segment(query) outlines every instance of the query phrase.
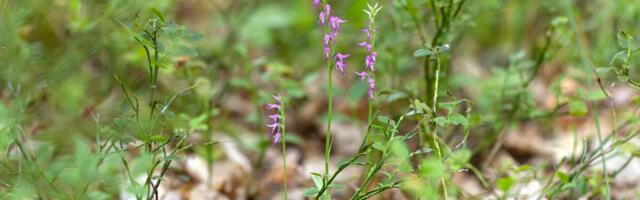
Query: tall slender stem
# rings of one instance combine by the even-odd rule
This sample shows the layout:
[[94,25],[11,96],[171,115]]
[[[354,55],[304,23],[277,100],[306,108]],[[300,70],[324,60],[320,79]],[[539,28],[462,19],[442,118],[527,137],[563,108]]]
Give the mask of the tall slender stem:
[[[441,63],[440,56],[440,52],[436,52],[435,57],[436,55],[436,63],[435,76],[434,87],[432,105],[434,117],[436,115],[437,111],[438,88],[440,73]],[[437,130],[437,126],[434,124],[432,124],[433,129],[432,130],[433,141],[437,151],[438,155],[441,160],[443,159],[443,153],[438,141]],[[443,189],[443,194],[445,199],[448,199],[448,192],[446,186],[444,177],[441,177],[440,181]]]
[[332,79],[333,69],[331,66],[331,61],[327,61],[328,79],[328,96],[327,127],[326,133],[325,148],[325,173],[324,180],[325,184],[328,184],[329,167],[329,163],[331,150],[331,133],[332,115],[333,93],[333,88]]
[[[332,145],[331,128],[332,123],[333,103],[333,71],[331,58],[334,52],[332,42],[329,43],[330,50],[327,60],[328,84],[327,92],[328,92],[327,122],[327,127],[325,139],[325,148],[324,155],[325,153],[324,164],[323,187],[327,188],[330,183],[329,177],[330,171],[329,164]],[[325,35],[330,33],[329,23],[325,23],[324,28],[323,26]],[[327,190],[325,189],[317,194],[316,199],[317,199]],[[328,4],[327,0],[323,0],[321,5],[325,6]],[[325,16],[328,18],[331,16]]]
[[[363,183],[355,193],[353,194],[352,199],[359,198],[361,192],[367,189],[368,185],[375,177],[375,175],[380,168],[382,164],[384,155],[381,155],[377,162],[372,166],[368,166],[367,168],[369,172]],[[368,30],[371,37],[370,39],[371,51],[375,53],[376,31],[374,27],[375,25],[375,16],[377,13],[377,11],[372,10],[368,11],[374,14],[369,16]],[[375,101],[375,92],[373,92],[370,97],[368,104],[368,125],[367,129],[363,143],[366,143],[368,138],[369,134],[371,134],[371,130],[369,127],[373,122],[373,109]],[[375,80],[375,72],[373,69],[369,75],[371,79]],[[376,159],[377,154],[372,154],[372,158]],[[372,9],[377,9],[377,5]]]
[[287,172],[286,150],[286,139],[285,112],[284,102],[282,102],[280,111],[279,111],[282,118],[280,123],[281,123],[282,134],[281,139],[282,150],[283,162],[283,178],[284,196],[284,200],[288,200],[288,191],[287,186],[288,188],[287,179],[288,170]]
[[330,183],[333,179],[329,179],[329,164],[331,149],[331,134],[330,129],[331,131],[332,109],[332,102],[333,94],[332,77],[333,69],[331,66],[331,62],[330,59],[327,63],[328,77],[328,109],[327,118],[328,116],[327,127],[325,145],[325,158],[324,162],[325,166],[325,171],[323,177],[323,185],[321,189],[315,197],[316,200],[320,198],[323,194],[327,190]]

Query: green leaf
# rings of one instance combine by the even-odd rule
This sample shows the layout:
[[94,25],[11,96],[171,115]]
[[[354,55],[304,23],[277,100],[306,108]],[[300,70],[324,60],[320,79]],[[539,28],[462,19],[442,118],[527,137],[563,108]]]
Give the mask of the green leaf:
[[378,141],[377,141],[373,143],[372,146],[375,149],[380,151],[384,151],[385,149],[385,147],[383,143]]
[[588,112],[588,108],[585,102],[584,102],[580,100],[573,100],[569,102],[569,111],[570,115],[575,116],[583,116],[587,114]]
[[382,123],[387,124],[394,124],[394,121],[387,117],[388,116],[383,116],[381,115],[377,117],[377,120]]
[[453,152],[447,160],[447,162],[451,164],[452,167],[457,168],[461,168],[467,165],[472,156],[472,151],[466,148],[463,148]]
[[321,174],[320,176],[317,176],[320,174],[314,173],[316,174],[318,175],[314,175],[314,174],[313,172],[311,177],[315,187],[317,188],[321,188],[323,186],[323,182]]
[[344,189],[344,185],[339,184],[335,183],[332,183],[332,184],[328,186],[328,188],[336,190],[340,190]]
[[584,99],[591,101],[598,101],[603,100],[607,98],[606,94],[601,90],[590,90],[592,91],[588,91],[582,95]]
[[509,190],[512,186],[515,180],[510,177],[504,177],[499,179],[498,178],[497,184],[499,189],[500,189],[504,192],[508,192]]
[[455,109],[457,106],[459,102],[460,101],[456,101],[452,102],[447,102],[439,103],[438,105],[443,108],[447,110],[450,113],[452,113]]
[[445,127],[448,125],[448,120],[444,117],[440,116],[433,119],[433,120],[438,126]]
[[629,34],[622,30],[620,30],[617,35],[617,40],[619,47],[624,48],[633,48],[634,44],[633,43],[633,37]]
[[556,175],[562,182],[567,183],[569,182],[569,177],[566,173],[559,171],[556,174]]
[[139,175],[150,170],[153,166],[154,160],[153,155],[149,153],[143,153],[132,161],[130,162],[131,170],[131,174],[135,176]]
[[629,76],[625,74],[621,74],[617,77],[619,81],[623,82],[627,82],[629,80]]
[[615,69],[616,68],[610,67],[600,67],[595,69],[596,73],[601,74],[599,75],[603,75],[606,74]]
[[401,141],[397,140],[393,140],[393,141],[391,144],[391,152],[396,156],[403,159],[407,159],[409,156],[409,151],[406,145]]
[[428,147],[424,147],[415,151],[408,155],[410,156],[410,157],[417,154],[424,154],[429,153],[433,151],[434,150]]
[[415,51],[413,56],[416,57],[423,57],[427,56],[434,55],[434,52],[428,49],[419,49]]
[[531,166],[526,164],[523,165],[519,167],[518,167],[516,171],[521,172],[526,171],[531,169]]
[[423,160],[421,164],[420,165],[420,175],[424,177],[434,178],[438,178],[443,176],[444,174],[444,169],[445,171],[443,164],[437,159],[433,157],[426,158],[428,159]]
[[310,173],[312,176],[316,176],[321,178],[322,176],[323,175],[317,172],[312,172]]
[[304,196],[306,197],[310,197],[316,195],[319,191],[319,189],[315,188],[310,188],[306,190],[305,189]]
[[181,158],[177,156],[173,155],[171,155],[164,158],[167,160],[177,161],[181,160]]
[[414,99],[414,100],[411,106],[414,109],[421,112],[422,113],[427,113],[431,112],[430,108],[424,103],[417,99]]
[[165,17],[158,9],[154,8],[152,8],[151,11],[159,18],[161,22],[165,22]]
[[168,139],[164,136],[160,135],[155,135],[150,138],[152,141],[162,143],[160,142],[164,142]]
[[458,113],[454,113],[448,117],[448,119],[452,124],[457,125],[464,125],[462,126],[466,127],[470,124],[469,123],[468,119],[464,116]]

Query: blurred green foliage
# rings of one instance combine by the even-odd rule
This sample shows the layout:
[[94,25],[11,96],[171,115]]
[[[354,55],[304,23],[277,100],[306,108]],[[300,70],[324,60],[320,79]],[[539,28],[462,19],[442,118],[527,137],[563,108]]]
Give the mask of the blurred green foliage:
[[[0,156],[0,198],[17,199],[116,199],[125,181],[118,152],[102,151],[101,143],[117,136],[132,140],[139,134],[157,134],[162,136],[147,138],[161,144],[179,133],[197,133],[201,135],[193,151],[204,156],[211,162],[219,155],[213,151],[215,141],[206,133],[222,131],[237,139],[242,149],[256,155],[270,147],[264,134],[262,107],[275,91],[280,91],[293,99],[291,109],[297,109],[304,102],[325,96],[311,93],[309,88],[325,88],[321,84],[326,74],[321,54],[322,40],[311,1],[235,0],[201,1],[179,0],[131,1],[125,0],[5,0],[0,2]],[[640,4],[635,0],[553,0],[527,1],[483,0],[467,2],[462,13],[442,42],[452,48],[442,56],[447,67],[443,69],[440,94],[443,99],[437,108],[448,112],[433,118],[444,138],[469,134],[470,126],[479,126],[470,136],[477,139],[472,145],[447,149],[448,161],[444,163],[432,156],[419,161],[416,168],[403,168],[429,180],[408,177],[403,189],[417,196],[439,198],[437,187],[420,187],[433,184],[442,177],[450,178],[451,171],[468,168],[471,157],[486,153],[503,129],[523,120],[533,119],[556,112],[541,107],[524,83],[535,68],[539,55],[548,63],[542,66],[558,74],[548,81],[553,87],[545,88],[559,100],[558,106],[568,104],[568,114],[580,117],[590,114],[589,104],[607,99],[593,78],[595,70],[606,86],[614,82],[627,83],[639,79],[637,50],[640,33]],[[432,55],[418,35],[432,36],[436,33],[428,0],[381,0],[382,9],[378,18],[378,60],[377,82],[386,104],[393,109],[386,110],[393,119],[404,114],[412,103],[414,110],[428,109],[411,100],[423,97],[422,57]],[[133,108],[123,93],[123,88],[144,106],[149,94],[148,63],[144,49],[135,41],[136,26],[161,15],[167,21],[163,36],[157,100],[163,110],[162,127],[143,133],[134,127]],[[356,69],[363,67],[363,52],[354,47],[364,39],[359,30],[366,27],[366,16],[362,11],[368,0],[334,1],[333,8],[347,21],[337,47],[353,54],[347,64]],[[355,110],[366,98],[366,84],[356,83],[356,76],[346,76],[349,87],[337,88],[337,95],[349,102],[350,109]],[[156,157],[142,153],[131,160],[130,173],[135,176],[147,172]],[[223,108],[226,98],[234,94],[249,99],[251,113],[241,113]],[[415,153],[415,146],[387,138],[390,146],[389,155],[406,158]],[[586,86],[577,93],[566,97],[557,86],[565,79],[572,79]],[[576,191],[595,181],[596,188],[603,180],[584,180],[559,171],[556,176],[564,183],[575,181]],[[517,180],[502,177],[494,183],[506,193]],[[361,120],[356,112],[349,112],[339,119],[352,122]],[[473,102],[473,114],[466,112],[467,106],[455,97],[466,98]],[[551,41],[548,50],[543,50],[548,37]],[[632,115],[630,110],[617,116]],[[457,67],[473,65],[473,69]]]

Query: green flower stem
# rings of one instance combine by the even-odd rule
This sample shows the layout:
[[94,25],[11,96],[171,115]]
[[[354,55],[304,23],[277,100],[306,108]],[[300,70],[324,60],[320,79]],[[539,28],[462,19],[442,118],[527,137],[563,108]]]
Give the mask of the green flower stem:
[[[331,61],[328,61],[327,67],[328,73],[328,100],[327,127],[325,145],[325,172],[323,178],[323,187],[327,188],[329,184],[329,164],[332,145],[331,142],[331,126],[332,120],[333,88],[332,79],[333,69],[331,66]],[[316,199],[323,194],[319,192]],[[331,54],[333,54],[333,49]]]
[[[333,103],[333,73],[332,62],[330,58],[327,58],[328,84],[328,94],[327,123],[327,127],[325,139],[325,146],[324,151],[325,156],[324,163],[325,161],[323,180],[323,186],[324,190],[321,190],[317,195],[315,199],[318,199],[327,189],[330,182],[329,177],[330,172],[329,167],[330,157],[332,145],[331,130],[332,121]],[[329,31],[328,23],[325,23],[324,31],[326,35]],[[333,46],[329,44],[331,50],[329,56],[333,55],[334,51]],[[327,5],[327,1],[323,0],[323,6]]]
[[283,179],[284,195],[284,199],[286,200],[288,199],[287,180],[287,175],[288,171],[287,171],[286,150],[286,139],[285,112],[284,102],[282,102],[280,111],[280,115],[282,118],[280,124],[281,122],[281,126],[282,132],[281,139],[283,162]]

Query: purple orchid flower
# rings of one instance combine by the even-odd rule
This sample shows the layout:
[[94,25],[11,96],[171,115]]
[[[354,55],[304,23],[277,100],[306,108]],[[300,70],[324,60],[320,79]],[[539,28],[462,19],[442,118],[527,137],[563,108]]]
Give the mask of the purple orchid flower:
[[350,54],[348,54],[336,53],[336,54],[334,57],[337,70],[343,75],[344,75],[344,70],[347,66],[344,60],[350,56]]
[[280,133],[283,129],[284,124],[283,123],[282,118],[283,120],[282,111],[283,107],[282,106],[284,105],[282,100],[280,96],[278,95],[272,95],[273,99],[278,103],[271,104],[267,104],[266,108],[270,110],[275,110],[275,114],[268,115],[268,118],[272,120],[266,126],[270,129],[268,133],[268,134],[272,139],[273,144],[277,143],[280,139],[281,135]]
[[371,51],[372,49],[372,45],[367,42],[360,42],[362,43],[357,43],[357,46],[364,47],[367,51]]
[[336,16],[331,16],[330,18],[329,16],[329,21],[330,29],[334,32],[338,32],[342,23],[346,22],[347,21],[343,20]]
[[324,12],[320,12],[318,16],[319,20],[321,26],[324,26],[326,18],[326,16]]
[[277,104],[267,104],[266,108],[269,109],[278,109],[281,107]]
[[274,135],[273,136],[273,144],[275,144],[279,142],[281,138],[281,134],[282,133],[278,132]]
[[369,87],[368,92],[370,98],[374,98],[375,88],[375,80],[369,76],[368,79],[368,83]]
[[363,72],[355,72],[358,77],[359,75],[360,80],[364,80],[364,77],[365,79],[368,75],[369,74],[365,71],[361,71]]
[[320,0],[313,0],[313,5],[316,10],[318,8],[320,4]]

